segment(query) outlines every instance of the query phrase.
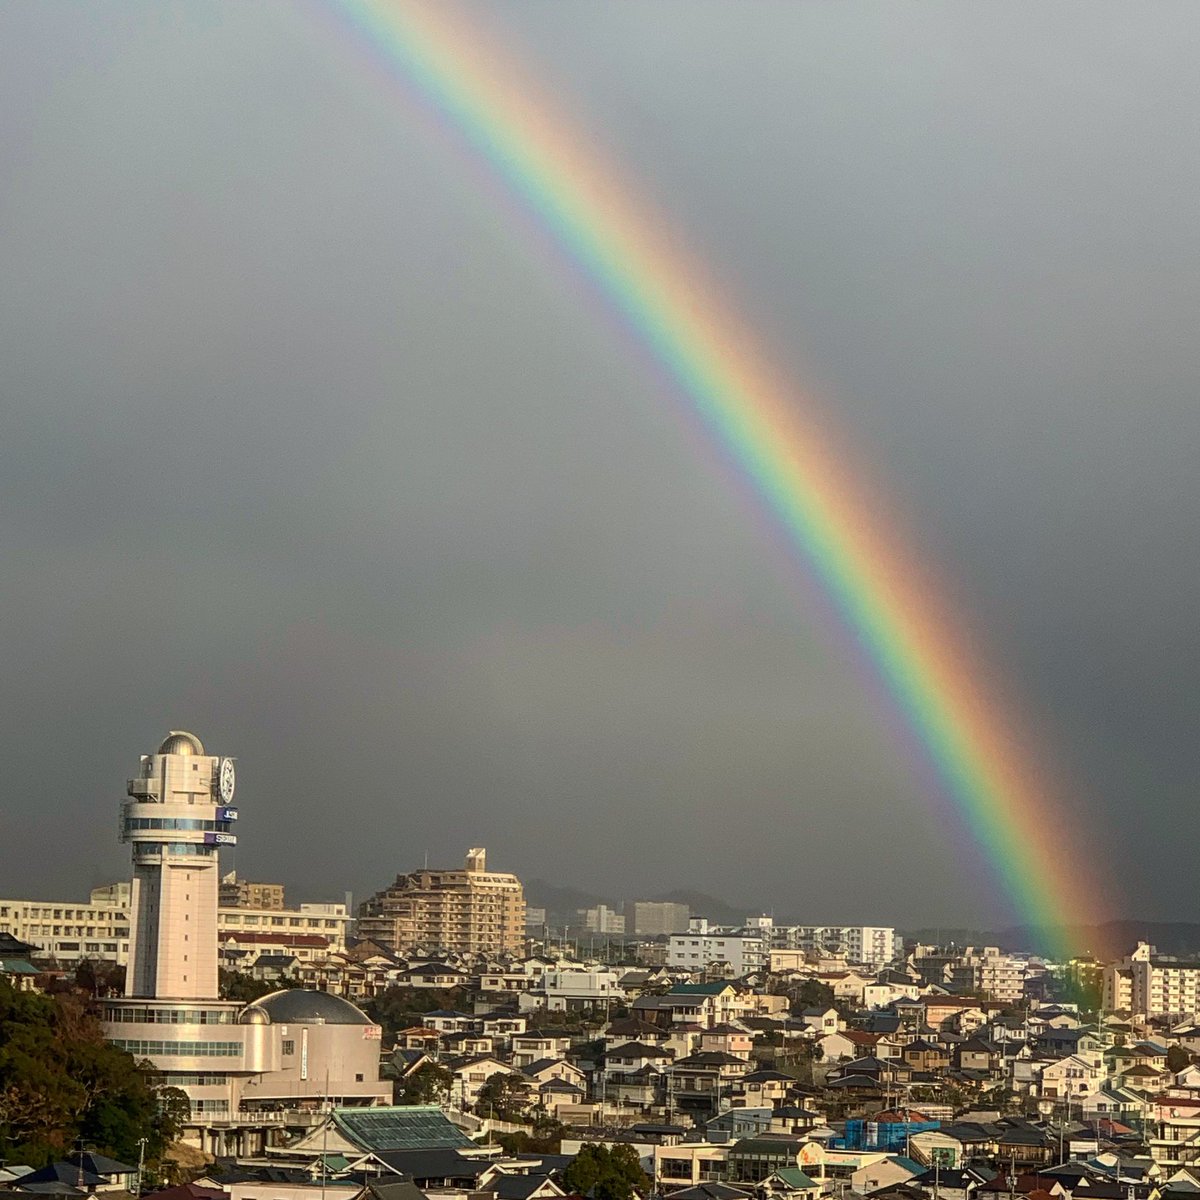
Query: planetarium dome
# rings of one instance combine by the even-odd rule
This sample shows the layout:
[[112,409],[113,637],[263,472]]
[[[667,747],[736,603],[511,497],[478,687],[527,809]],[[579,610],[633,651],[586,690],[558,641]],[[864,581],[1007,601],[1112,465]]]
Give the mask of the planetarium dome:
[[201,756],[205,753],[203,745],[199,738],[190,732],[179,730],[171,730],[158,749],[159,755],[194,755]]
[[362,1025],[369,1026],[375,1024],[364,1012],[345,999],[322,991],[310,989],[284,989],[262,997],[248,1005],[239,1015],[239,1023]]

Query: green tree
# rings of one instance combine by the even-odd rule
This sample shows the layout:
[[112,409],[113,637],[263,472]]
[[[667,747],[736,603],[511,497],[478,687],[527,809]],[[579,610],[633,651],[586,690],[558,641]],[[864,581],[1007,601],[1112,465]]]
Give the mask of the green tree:
[[476,1113],[482,1116],[492,1115],[504,1121],[520,1121],[523,1115],[526,1086],[519,1075],[506,1072],[496,1072],[488,1078],[480,1089],[475,1107]]
[[810,1008],[827,1009],[834,1006],[834,995],[831,988],[817,980],[809,979],[790,992],[793,1001],[792,1012],[798,1013]]
[[422,1025],[424,1021],[424,1014],[432,1010],[443,1009],[453,1010],[461,1008],[466,1001],[466,992],[461,988],[441,989],[418,989],[390,986],[363,1004],[364,1011],[383,1028],[385,1039],[390,1039],[401,1029]]
[[594,1190],[595,1200],[630,1200],[635,1191],[644,1191],[648,1181],[641,1167],[636,1150],[628,1143],[619,1143],[610,1148],[600,1143],[585,1143],[563,1174],[563,1184],[568,1192],[584,1195]]
[[268,981],[257,979],[241,972],[223,969],[219,971],[219,988],[222,998],[248,1003],[267,995],[283,989],[297,988],[301,986],[298,980],[287,977],[278,980]]
[[95,998],[124,994],[125,968],[112,961],[105,960],[95,961],[84,958],[76,967],[74,979],[77,988]]
[[1192,1061],[1191,1055],[1183,1046],[1176,1044],[1169,1046],[1166,1057],[1166,1068],[1176,1074],[1185,1069]]
[[397,1081],[394,1091],[396,1103],[410,1105],[441,1104],[447,1100],[455,1078],[451,1071],[433,1062],[427,1062],[405,1078]]
[[157,1087],[152,1075],[128,1054],[104,1041],[96,1017],[86,1009],[77,995],[46,996],[18,991],[0,982],[0,1139],[10,1160],[37,1166],[65,1153],[78,1138],[123,1162],[136,1160],[140,1138],[146,1138],[147,1159],[156,1160],[178,1132],[179,1109]]
[[561,1141],[566,1128],[554,1118],[542,1117],[535,1121],[532,1132],[522,1130],[500,1133],[495,1136],[496,1141],[509,1155],[524,1154],[559,1154],[561,1147]]

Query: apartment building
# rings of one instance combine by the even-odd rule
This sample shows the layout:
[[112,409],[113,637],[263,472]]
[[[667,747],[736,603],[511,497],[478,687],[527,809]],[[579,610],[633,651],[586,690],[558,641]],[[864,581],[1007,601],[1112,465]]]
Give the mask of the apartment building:
[[1190,961],[1156,955],[1155,947],[1140,941],[1126,958],[1105,966],[1103,981],[1103,1007],[1109,1011],[1123,1011],[1144,1016],[1190,1015],[1200,1011],[1200,961]]
[[[127,966],[130,946],[131,910],[130,885],[127,881],[92,890],[88,902],[0,899],[0,930],[36,947],[40,957],[51,958],[68,969],[84,959],[109,960]],[[345,904],[302,904],[296,909],[219,908],[217,914],[217,942],[223,945],[233,938],[248,947],[261,941],[261,949],[281,946],[281,935],[300,940],[309,949],[303,958],[344,951],[348,929],[352,918]],[[276,935],[259,939],[256,935]]]
[[589,931],[602,934],[625,934],[627,926],[626,916],[616,912],[603,903],[593,907],[577,910],[577,921],[580,927]]
[[768,959],[768,943],[763,937],[698,929],[691,932],[671,936],[668,945],[666,965],[670,968],[678,968],[701,972],[714,963],[728,964],[728,973],[734,978],[765,969]]
[[967,947],[951,969],[953,981],[959,988],[998,1001],[1008,1003],[1017,1001],[1023,996],[1028,966],[1027,961],[1010,954],[1003,953],[996,947]]
[[52,957],[63,965],[76,963],[86,958],[112,960],[124,965],[128,959],[130,936],[130,884],[126,882],[92,890],[89,901],[50,901],[19,899],[0,899],[0,933],[7,933],[37,948],[40,957]]
[[647,936],[666,935],[685,932],[689,927],[690,911],[686,904],[670,902],[634,901],[626,904],[627,929],[634,934]]
[[519,952],[523,947],[525,932],[525,903],[522,882],[513,874],[487,871],[485,848],[469,850],[463,870],[426,868],[399,876],[392,885],[363,902],[358,911],[358,935],[397,951],[418,948],[473,954],[488,954],[506,951]]
[[225,943],[231,935],[239,935],[238,940],[248,944],[253,943],[258,935],[285,935],[289,938],[322,939],[325,953],[340,953],[345,950],[347,933],[352,917],[344,903],[313,903],[300,905],[297,909],[254,909],[246,907],[218,909],[218,940]]
[[847,961],[878,967],[892,962],[899,956],[902,944],[893,927],[853,926],[818,926],[795,925],[774,927],[770,932],[771,943],[775,948],[839,954],[844,954]]
[[260,882],[240,879],[235,872],[231,872],[221,878],[219,889],[219,903],[221,907],[228,908],[240,907],[280,911],[285,908],[285,890],[283,884]]

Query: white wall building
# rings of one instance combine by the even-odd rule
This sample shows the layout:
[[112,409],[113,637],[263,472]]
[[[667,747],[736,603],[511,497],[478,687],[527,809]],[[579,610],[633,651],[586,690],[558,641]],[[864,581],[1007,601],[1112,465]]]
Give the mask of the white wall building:
[[772,944],[778,948],[833,953],[844,953],[848,961],[877,967],[892,962],[897,956],[897,936],[894,927],[822,925],[775,926],[772,935]]
[[695,932],[673,935],[669,939],[666,965],[670,968],[703,971],[713,962],[728,962],[732,974],[737,978],[766,968],[768,957],[768,942],[763,936],[715,932],[701,932],[698,928]]
[[624,934],[626,930],[626,917],[603,903],[593,907],[577,910],[579,924],[588,931],[604,934]]
[[[42,955],[55,958],[62,965],[72,965],[83,959],[108,960],[125,965],[128,959],[130,935],[129,883],[92,891],[90,902],[16,899],[0,899],[0,932],[6,932],[38,949]],[[119,901],[107,898],[117,886],[123,889]]]
[[619,982],[622,971],[599,967],[592,970],[579,970],[563,969],[546,971],[530,989],[520,994],[518,1002],[521,1011],[542,1007],[552,1011],[562,1011],[606,1004],[614,1001],[625,1002],[626,995]]

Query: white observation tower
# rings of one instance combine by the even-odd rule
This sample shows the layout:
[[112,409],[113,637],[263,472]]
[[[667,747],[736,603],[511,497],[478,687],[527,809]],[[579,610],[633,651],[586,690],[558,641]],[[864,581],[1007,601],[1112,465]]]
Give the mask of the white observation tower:
[[154,754],[142,756],[139,774],[128,782],[128,798],[122,806],[121,838],[132,845],[132,939],[126,979],[127,997],[180,1000],[209,999],[218,996],[217,948],[217,918],[220,846],[237,844],[232,829],[238,813],[232,805],[235,783],[234,760],[207,755],[199,738],[185,731],[171,731]]

